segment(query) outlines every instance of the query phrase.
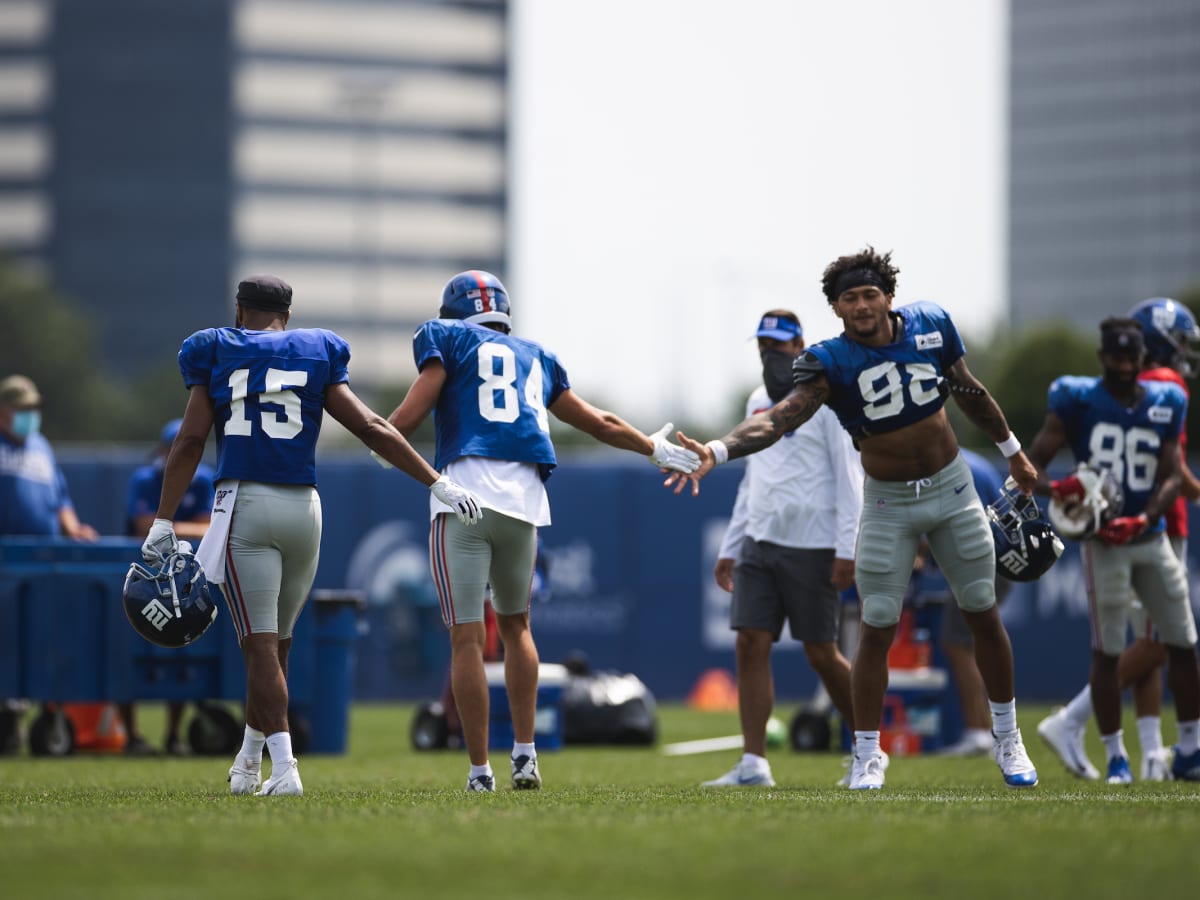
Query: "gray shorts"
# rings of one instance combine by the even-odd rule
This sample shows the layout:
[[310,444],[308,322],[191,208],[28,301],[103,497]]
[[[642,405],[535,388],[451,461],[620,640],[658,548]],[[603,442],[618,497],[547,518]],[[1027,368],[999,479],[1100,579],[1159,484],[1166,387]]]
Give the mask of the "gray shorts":
[[867,476],[864,485],[864,507],[859,529],[856,554],[856,579],[865,623],[882,629],[899,622],[904,596],[909,583],[921,535],[927,536],[932,554],[944,574],[959,607],[971,611],[985,611],[995,604],[995,549],[990,527],[966,460],[959,454],[951,463],[927,479],[911,482],[885,482]]
[[[1135,595],[1132,599],[1128,616],[1133,639],[1143,639],[1158,641],[1160,637],[1157,629],[1140,600]],[[1176,556],[1184,566],[1185,578],[1187,573],[1187,538],[1180,536],[1169,536],[1168,540]]]
[[740,549],[740,558],[733,571],[733,592],[731,610],[731,628],[769,631],[778,642],[785,619],[789,624],[791,636],[797,640],[810,643],[836,642],[840,617],[840,599],[831,579],[835,550],[792,548],[745,538]]
[[454,514],[441,513],[432,521],[430,533],[430,562],[445,626],[484,621],[484,597],[490,583],[492,607],[498,615],[517,615],[528,611],[537,549],[537,529],[533,524],[487,509],[479,523],[472,526],[463,525]]
[[1195,646],[1197,634],[1189,598],[1186,572],[1165,534],[1160,533],[1149,539],[1112,547],[1097,540],[1084,541],[1082,551],[1092,627],[1092,648],[1110,656],[1117,656],[1125,648],[1132,596],[1136,596],[1157,627],[1161,642],[1179,648]]
[[234,622],[239,642],[248,634],[277,633],[280,639],[290,638],[295,622],[307,600],[317,569],[322,528],[322,511],[319,495],[314,487],[240,482],[235,503],[226,554],[226,581],[221,587]]

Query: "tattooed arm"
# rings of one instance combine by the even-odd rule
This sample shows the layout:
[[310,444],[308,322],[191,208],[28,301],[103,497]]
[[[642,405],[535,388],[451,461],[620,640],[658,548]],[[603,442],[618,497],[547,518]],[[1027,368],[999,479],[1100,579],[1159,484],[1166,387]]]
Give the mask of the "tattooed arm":
[[[822,374],[800,383],[785,397],[769,409],[746,418],[720,440],[728,451],[728,459],[740,458],[762,450],[778,441],[783,435],[796,429],[811,418],[829,395],[829,384]],[[673,472],[663,484],[668,487],[674,486],[675,493],[679,493],[687,481],[691,482],[693,495],[698,495],[700,479],[717,465],[713,447],[690,438],[680,431],[677,436],[683,446],[696,452],[701,458],[700,468],[689,476]]]
[[[983,385],[968,369],[964,358],[960,358],[945,371],[950,392],[960,408],[969,420],[988,435],[998,445],[1004,442],[1012,435],[1001,408]],[[1020,449],[1008,458],[1010,474],[1024,493],[1032,493],[1037,480],[1037,470]]]

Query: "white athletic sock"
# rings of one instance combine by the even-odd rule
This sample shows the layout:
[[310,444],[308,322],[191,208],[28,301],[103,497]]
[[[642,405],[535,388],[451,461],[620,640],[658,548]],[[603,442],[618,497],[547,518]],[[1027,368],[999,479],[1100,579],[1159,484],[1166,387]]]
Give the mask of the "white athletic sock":
[[469,778],[475,778],[481,776],[493,776],[493,772],[489,762],[482,765],[478,765],[471,764],[470,767]]
[[261,760],[266,739],[265,733],[246,725],[244,733],[243,743],[238,755],[244,759],[252,762]]
[[266,746],[270,754],[273,767],[283,765],[293,758],[291,737],[289,732],[277,732],[266,737]]
[[769,771],[769,763],[765,757],[750,753],[744,752],[741,762],[744,765],[748,766],[757,771]]
[[993,726],[993,732],[997,735],[1011,733],[1017,729],[1017,725],[1015,713],[1015,699],[1007,702],[1000,703],[989,700]]
[[1106,735],[1102,735],[1101,739],[1105,747],[1108,760],[1118,757],[1128,758],[1128,753],[1123,742],[1123,730],[1119,729],[1112,734]]
[[515,742],[513,746],[512,755],[514,759],[520,756],[527,756],[533,758],[537,756],[534,743],[523,743]]
[[1093,712],[1090,684],[1082,689],[1065,707],[1065,714],[1070,724],[1076,728],[1085,728]]
[[866,759],[880,754],[880,731],[854,731],[854,755],[861,759]]
[[1139,741],[1143,755],[1162,750],[1163,744],[1161,730],[1161,720],[1159,716],[1146,716],[1137,718],[1136,722]]
[[1200,719],[1184,722],[1178,722],[1179,746],[1181,754],[1188,755],[1200,750]]

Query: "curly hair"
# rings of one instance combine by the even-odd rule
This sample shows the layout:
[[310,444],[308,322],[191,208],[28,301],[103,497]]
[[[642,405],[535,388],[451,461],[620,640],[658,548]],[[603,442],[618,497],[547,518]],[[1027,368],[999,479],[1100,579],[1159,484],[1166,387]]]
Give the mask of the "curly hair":
[[837,298],[833,293],[838,280],[844,273],[860,268],[868,268],[879,274],[884,286],[884,292],[889,295],[895,295],[897,281],[896,276],[900,270],[891,264],[891,251],[881,255],[868,245],[864,250],[854,255],[840,257],[826,267],[822,276],[822,289],[830,306],[834,305]]

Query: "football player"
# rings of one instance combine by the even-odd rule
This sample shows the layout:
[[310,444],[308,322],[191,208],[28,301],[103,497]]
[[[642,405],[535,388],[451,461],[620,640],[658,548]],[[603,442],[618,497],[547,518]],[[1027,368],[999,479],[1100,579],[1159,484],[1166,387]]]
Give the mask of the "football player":
[[[1118,664],[1119,687],[1132,689],[1141,754],[1140,779],[1162,781],[1172,777],[1172,751],[1164,747],[1161,733],[1162,667],[1168,655],[1136,594],[1131,600],[1130,621],[1134,641],[1122,651]],[[1200,339],[1200,327],[1189,310],[1175,300],[1160,297],[1144,300],[1133,307],[1128,315],[1141,325],[1145,346],[1145,358],[1139,380],[1175,383],[1187,394],[1186,378],[1194,377],[1197,354],[1191,345]],[[1079,777],[1096,780],[1101,775],[1087,757],[1082,736],[1092,712],[1091,686],[1085,686],[1067,705],[1040,722],[1037,731],[1070,771]],[[1187,464],[1185,428],[1180,434],[1180,494],[1165,513],[1167,537],[1175,553],[1185,566],[1188,522],[1187,502],[1200,498],[1200,482]]]
[[[824,403],[830,405],[859,448],[866,476],[863,509],[858,534],[855,574],[862,605],[861,637],[852,671],[854,745],[849,788],[880,789],[887,760],[880,748],[880,726],[887,683],[887,659],[920,540],[924,533],[972,632],[977,662],[988,694],[994,736],[993,755],[1010,787],[1033,787],[1038,775],[1026,752],[1016,721],[1012,649],[995,605],[996,558],[991,528],[943,404],[952,395],[968,418],[995,441],[1020,492],[1030,493],[1037,477],[997,403],[966,366],[964,345],[947,311],[932,303],[918,302],[892,309],[898,271],[890,257],[869,247],[857,254],[840,257],[826,268],[821,282],[829,306],[843,322],[843,335],[813,345],[793,363],[793,390],[770,409],[747,418],[722,439],[702,444],[680,435],[682,443],[701,454],[702,465],[690,478],[696,494],[700,479],[717,464],[762,450],[811,418]],[[666,481],[678,492],[688,478],[671,476]]]
[[541,787],[534,736],[539,661],[529,622],[529,605],[537,546],[537,529],[550,524],[549,503],[544,483],[557,463],[549,431],[549,414],[607,444],[644,455],[659,468],[690,472],[700,463],[696,455],[665,440],[670,423],[650,437],[613,414],[591,406],[571,389],[566,372],[555,355],[534,341],[512,334],[509,295],[500,280],[486,271],[470,270],[455,275],[444,287],[439,317],[423,324],[413,337],[413,354],[419,375],[389,420],[403,434],[410,435],[432,411],[435,419],[436,467],[473,491],[487,512],[478,528],[465,529],[436,498],[431,501],[430,557],[443,620],[451,635],[451,682],[470,762],[466,791],[494,792],[495,779],[488,755],[489,694],[484,665],[484,598],[488,583],[504,650],[505,677],[515,740],[510,762],[512,786],[521,790]]
[[[228,774],[231,794],[298,795],[304,793],[288,727],[287,661],[293,626],[308,597],[317,567],[322,524],[320,499],[316,489],[315,450],[325,411],[369,447],[425,485],[467,525],[479,520],[479,507],[472,494],[435,471],[387,421],[366,407],[348,385],[349,345],[333,332],[317,328],[286,330],[292,301],[292,287],[275,276],[258,275],[239,282],[234,327],[202,329],[184,340],[178,361],[189,396],[182,422],[165,464],[158,510],[142,548],[143,559],[152,564],[174,554],[179,545],[172,524],[203,454],[208,435],[215,425],[218,459],[212,521],[196,556],[210,583],[220,586],[233,620],[246,666],[246,726],[243,744]],[[272,757],[271,778],[261,781],[261,763],[264,744]]]
[[[1200,675],[1195,652],[1197,633],[1190,605],[1185,568],[1167,540],[1164,516],[1175,502],[1181,484],[1180,439],[1188,400],[1182,388],[1174,383],[1139,379],[1145,354],[1143,330],[1136,318],[1110,317],[1101,322],[1099,356],[1103,373],[1101,377],[1061,376],[1050,385],[1045,421],[1032,445],[1029,458],[1041,469],[1037,490],[1061,499],[1084,493],[1075,475],[1052,482],[1043,472],[1063,445],[1068,444],[1077,462],[1110,472],[1121,488],[1123,503],[1081,547],[1092,623],[1091,699],[1107,758],[1106,781],[1111,784],[1130,784],[1133,780],[1121,727],[1121,689],[1117,665],[1125,644],[1132,590],[1152,617],[1165,647],[1180,736],[1175,767],[1178,776],[1200,779]],[[1084,778],[1090,773],[1073,757],[1067,765]]]

